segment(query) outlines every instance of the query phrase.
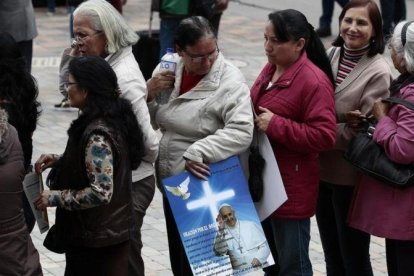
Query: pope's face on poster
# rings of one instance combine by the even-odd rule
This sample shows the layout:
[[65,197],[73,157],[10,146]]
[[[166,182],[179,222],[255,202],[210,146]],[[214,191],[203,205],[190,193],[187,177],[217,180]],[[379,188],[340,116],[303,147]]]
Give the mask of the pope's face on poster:
[[236,224],[237,220],[234,212],[231,207],[225,206],[220,209],[220,214],[223,220],[226,224],[226,225],[230,227],[234,227]]

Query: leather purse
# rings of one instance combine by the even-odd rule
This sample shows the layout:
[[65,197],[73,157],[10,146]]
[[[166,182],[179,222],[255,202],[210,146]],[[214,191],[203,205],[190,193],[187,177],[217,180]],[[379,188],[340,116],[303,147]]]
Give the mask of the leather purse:
[[[375,124],[371,122],[366,122],[366,126],[354,137],[350,141],[344,154],[344,158],[364,173],[384,183],[393,187],[403,188],[414,185],[414,164],[399,164],[390,160],[386,154],[382,146],[375,142],[372,138],[375,128]],[[414,104],[396,97],[392,97],[382,100],[386,102],[403,105],[414,111]]]
[[[251,145],[250,145],[248,162],[249,170],[249,176],[248,181],[249,191],[252,198],[253,202],[259,202],[263,196],[264,186],[263,173],[266,161],[265,160],[260,152],[259,143],[258,131],[255,126],[253,132],[253,137]],[[253,104],[251,104],[253,115],[255,119],[257,116]]]
[[[255,132],[253,136],[253,141],[250,147],[248,162],[249,168],[249,176],[248,181],[249,191],[251,195],[253,202],[259,202],[263,195],[263,185],[264,187],[263,178],[263,172],[265,165],[265,161],[260,152],[258,142],[257,135]],[[256,132],[256,129],[253,131]]]

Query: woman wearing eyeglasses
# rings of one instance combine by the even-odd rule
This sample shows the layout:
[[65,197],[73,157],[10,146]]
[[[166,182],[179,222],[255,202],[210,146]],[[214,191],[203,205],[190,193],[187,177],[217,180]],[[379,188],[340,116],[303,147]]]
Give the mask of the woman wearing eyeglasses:
[[120,98],[116,74],[106,61],[98,57],[76,57],[69,63],[68,95],[71,105],[81,110],[79,117],[71,123],[68,133],[68,141],[63,155],[42,154],[35,164],[36,172],[40,173],[50,167],[54,167],[56,173],[49,191],[45,190],[35,201],[36,208],[44,211],[48,207],[57,207],[54,235],[49,232],[46,239],[53,238],[60,243],[66,257],[65,275],[99,275],[124,276],[128,275],[128,261],[132,212],[131,188],[132,181],[131,170],[136,169],[140,163],[144,152],[142,133],[131,105],[127,100]]
[[[200,17],[191,17],[181,21],[176,32],[175,41],[177,53],[179,57],[175,75],[170,72],[159,72],[157,67],[152,78],[148,80],[148,101],[154,125],[160,128],[163,135],[160,141],[160,149],[156,166],[157,178],[161,179],[178,174],[186,170],[204,180],[210,173],[207,164],[217,162],[247,150],[252,138],[253,122],[249,94],[249,89],[241,72],[226,60],[219,50],[214,32],[207,19]],[[166,219],[171,264],[174,275],[192,275],[169,204],[164,196],[164,211]],[[158,93],[172,88],[172,92],[166,104],[158,104],[154,99]]]
[[91,0],[82,3],[74,12],[74,34],[75,40],[69,52],[65,57],[66,64],[62,64],[60,73],[62,85],[68,81],[67,64],[75,56],[98,56],[105,59],[116,73],[121,94],[120,97],[131,102],[135,114],[144,134],[145,154],[140,166],[132,172],[132,188],[134,215],[134,231],[131,244],[129,270],[132,275],[144,275],[144,264],[141,255],[142,244],[141,237],[141,229],[145,212],[153,198],[155,191],[154,163],[158,153],[158,138],[150,123],[150,117],[146,101],[147,94],[146,83],[132,52],[132,46],[137,42],[138,37],[133,29],[127,25],[126,21],[112,5],[103,0]]

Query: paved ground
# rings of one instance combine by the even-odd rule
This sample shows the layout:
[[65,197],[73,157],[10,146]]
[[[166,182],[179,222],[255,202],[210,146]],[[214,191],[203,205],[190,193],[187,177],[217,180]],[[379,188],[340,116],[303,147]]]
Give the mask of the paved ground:
[[[67,137],[66,132],[71,121],[77,116],[77,112],[65,112],[53,110],[53,104],[59,102],[61,98],[57,91],[58,70],[60,51],[69,45],[68,24],[68,17],[64,7],[59,7],[55,16],[47,16],[45,7],[36,9],[37,21],[39,36],[35,39],[33,66],[33,74],[38,81],[43,112],[37,129],[34,135],[34,162],[41,153],[49,152],[58,153],[63,152]],[[237,65],[241,68],[250,86],[266,61],[263,52],[263,32],[267,16],[270,11],[276,9],[295,8],[305,13],[312,24],[316,27],[321,10],[320,1],[298,0],[293,1],[273,0],[243,0],[231,2],[230,7],[223,15],[219,38],[220,50]],[[163,214],[160,194],[157,192],[145,218],[142,234],[144,243],[143,254],[146,267],[146,275],[152,276],[159,275],[172,275],[169,264],[165,225]],[[41,255],[41,261],[45,275],[63,275],[65,265],[64,256],[52,253],[45,249],[42,244],[45,234],[41,235],[36,228],[32,235],[33,240]],[[134,29],[139,30],[147,28],[149,15],[149,0],[128,0],[125,10],[125,16],[130,24]],[[310,246],[310,252],[315,275],[325,275],[324,259],[316,223],[312,219],[312,238]],[[385,261],[384,243],[382,239],[373,238],[371,245],[371,256],[375,275],[387,275]],[[407,0],[408,18],[414,19],[414,0]],[[54,222],[54,210],[50,209],[49,214],[50,222]],[[323,40],[327,47],[334,37]],[[154,28],[158,29],[158,19],[155,17]],[[335,18],[338,18],[338,5],[335,11]],[[251,275],[263,275],[260,271]],[[250,4],[244,6],[240,2]],[[333,30],[336,23],[334,19]]]

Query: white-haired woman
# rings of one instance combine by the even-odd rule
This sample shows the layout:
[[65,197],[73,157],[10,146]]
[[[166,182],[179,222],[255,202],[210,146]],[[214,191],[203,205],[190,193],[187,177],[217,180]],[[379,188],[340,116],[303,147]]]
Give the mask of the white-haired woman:
[[[349,215],[349,224],[353,227],[379,237],[386,237],[386,252],[388,275],[393,276],[414,275],[414,268],[412,264],[414,253],[414,214],[413,210],[414,202],[414,186],[403,189],[394,188],[378,181],[364,174],[355,190],[353,203]],[[398,104],[390,106],[379,99],[374,104],[372,113],[378,121],[373,137],[376,142],[383,147],[388,157],[394,162],[404,164],[414,164],[414,112],[406,107]],[[390,90],[391,96],[400,98],[414,104],[414,22],[400,22],[395,28],[390,43],[391,55],[395,68],[402,74],[391,83]]]
[[74,34],[75,40],[65,59],[66,63],[61,66],[61,82],[67,82],[67,65],[73,56],[99,56],[105,59],[116,73],[122,98],[129,100],[132,104],[134,112],[141,127],[144,135],[145,155],[138,169],[133,172],[132,192],[134,211],[134,231],[131,243],[129,269],[131,275],[144,275],[144,265],[141,256],[142,244],[140,230],[146,210],[152,200],[155,190],[154,163],[158,153],[158,138],[150,123],[150,118],[146,102],[147,94],[146,83],[132,52],[132,46],[138,41],[138,36],[111,4],[103,0],[90,0],[81,4],[74,12]]

